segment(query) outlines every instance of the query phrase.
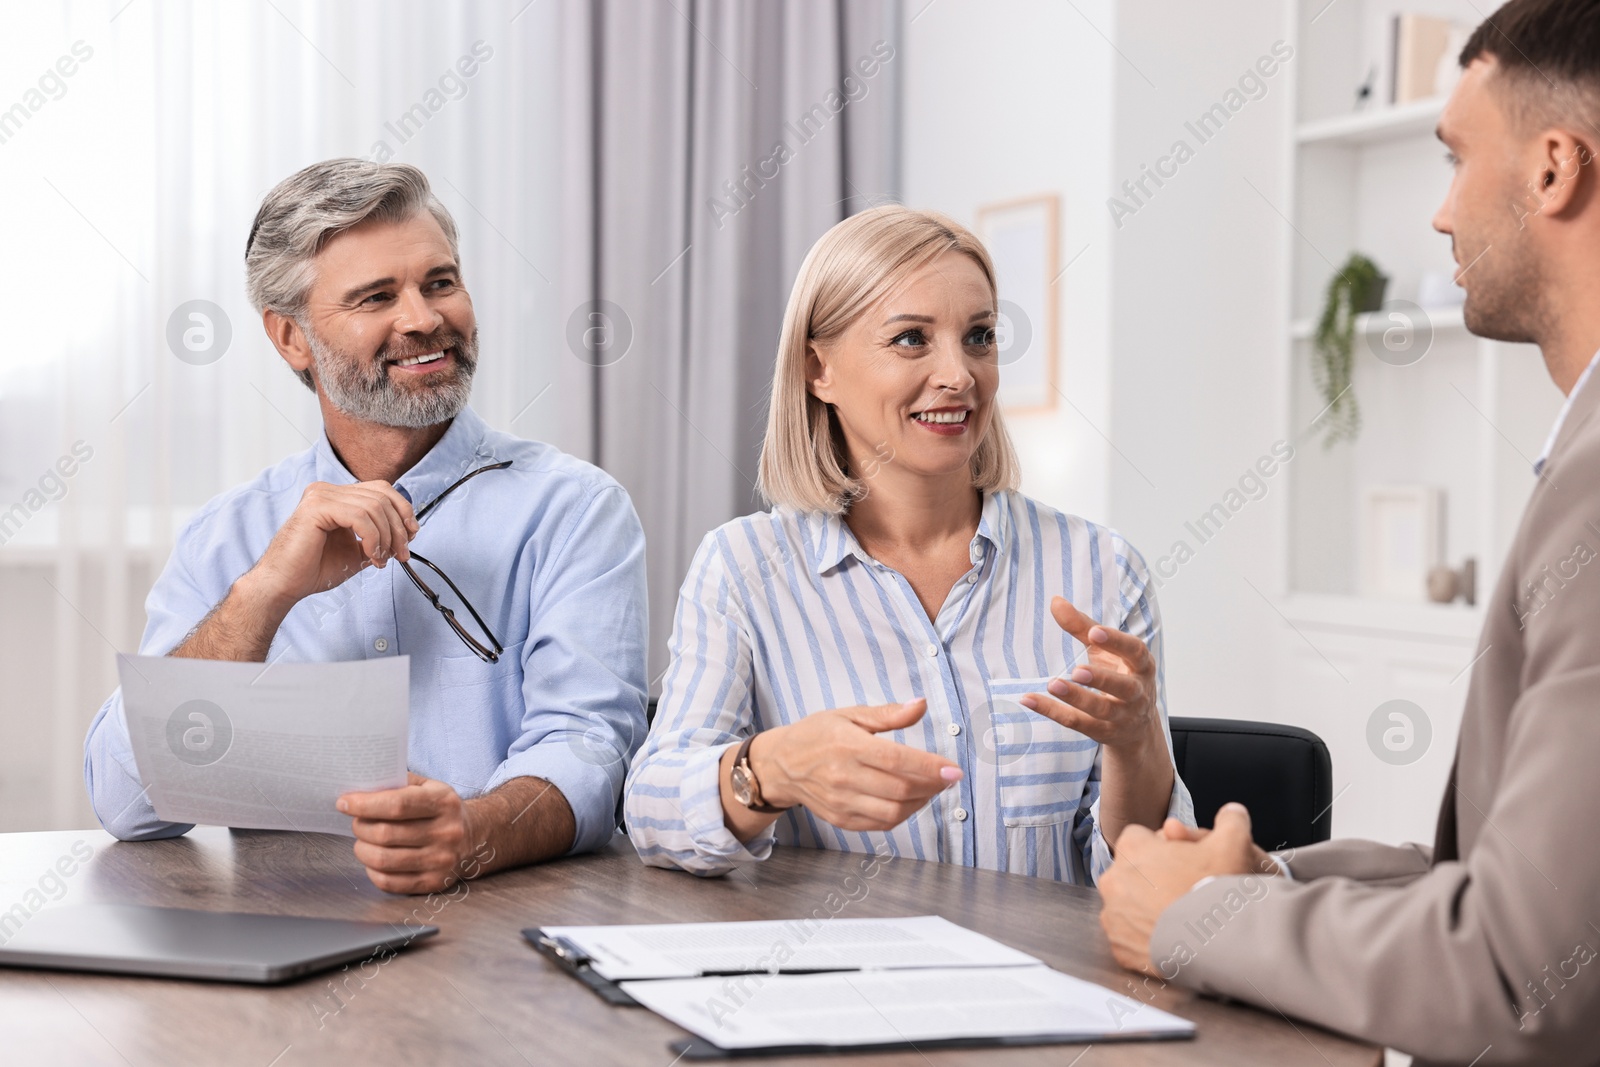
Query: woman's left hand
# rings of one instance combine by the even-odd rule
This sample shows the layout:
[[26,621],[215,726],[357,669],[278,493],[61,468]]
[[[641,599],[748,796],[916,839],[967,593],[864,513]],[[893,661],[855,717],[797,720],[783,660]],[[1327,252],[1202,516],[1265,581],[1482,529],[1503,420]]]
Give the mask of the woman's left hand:
[[1051,613],[1060,627],[1087,647],[1089,662],[1072,668],[1069,678],[1055,678],[1049,685],[1047,694],[1027,694],[1018,700],[1022,705],[1111,749],[1135,754],[1145,751],[1153,741],[1164,741],[1158,712],[1156,662],[1147,645],[1137,637],[1096,623],[1059,595],[1052,600]]

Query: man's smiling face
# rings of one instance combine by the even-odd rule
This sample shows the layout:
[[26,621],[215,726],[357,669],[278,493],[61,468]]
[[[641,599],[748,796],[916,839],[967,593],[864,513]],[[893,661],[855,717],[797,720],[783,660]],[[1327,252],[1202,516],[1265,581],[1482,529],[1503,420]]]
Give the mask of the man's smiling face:
[[424,211],[400,221],[369,221],[341,232],[327,242],[314,260],[315,274],[304,321],[315,362],[314,373],[320,390],[337,409],[356,419],[388,426],[419,428],[449,421],[466,405],[477,360],[477,329],[472,303],[446,235],[432,215]]

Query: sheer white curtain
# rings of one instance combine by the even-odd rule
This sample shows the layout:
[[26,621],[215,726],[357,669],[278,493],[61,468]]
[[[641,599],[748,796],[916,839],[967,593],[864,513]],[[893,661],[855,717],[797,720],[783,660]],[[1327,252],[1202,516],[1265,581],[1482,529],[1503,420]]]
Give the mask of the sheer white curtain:
[[[492,0],[457,6],[394,0],[231,2],[107,1],[7,6],[0,24],[0,191],[6,233],[0,263],[0,308],[9,342],[0,352],[0,735],[0,831],[94,825],[81,784],[81,742],[88,720],[114,685],[114,651],[134,649],[143,625],[142,602],[182,521],[209,498],[313,441],[321,428],[314,400],[274,354],[245,298],[241,254],[260,197],[278,180],[314,160],[341,155],[390,158],[421,165],[461,226],[465,273],[480,319],[483,351],[473,404],[494,426],[587,453],[587,441],[562,441],[556,381],[567,353],[559,281],[559,7],[554,1]],[[175,356],[167,336],[175,312],[198,350]],[[225,327],[232,335],[225,352],[210,362]]]

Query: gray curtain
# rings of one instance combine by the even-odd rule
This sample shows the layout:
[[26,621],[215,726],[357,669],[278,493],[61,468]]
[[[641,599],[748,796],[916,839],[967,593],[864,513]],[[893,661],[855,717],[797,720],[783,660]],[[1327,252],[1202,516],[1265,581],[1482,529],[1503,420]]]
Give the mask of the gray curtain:
[[604,467],[628,489],[642,518],[648,541],[653,691],[667,665],[665,647],[679,586],[698,544],[710,528],[760,507],[754,482],[780,323],[790,287],[808,247],[831,225],[864,207],[898,198],[900,11],[896,0],[569,0],[563,11],[565,134],[564,302],[571,359],[561,379],[562,444]]

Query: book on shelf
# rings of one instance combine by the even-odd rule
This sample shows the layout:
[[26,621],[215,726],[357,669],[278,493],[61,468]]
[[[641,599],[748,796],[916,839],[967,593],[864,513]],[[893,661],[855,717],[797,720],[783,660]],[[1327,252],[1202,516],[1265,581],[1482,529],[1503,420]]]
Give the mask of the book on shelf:
[[1443,95],[1451,89],[1459,75],[1457,59],[1471,28],[1444,18],[1414,13],[1402,13],[1392,16],[1389,35],[1390,65],[1389,104],[1403,104]]

